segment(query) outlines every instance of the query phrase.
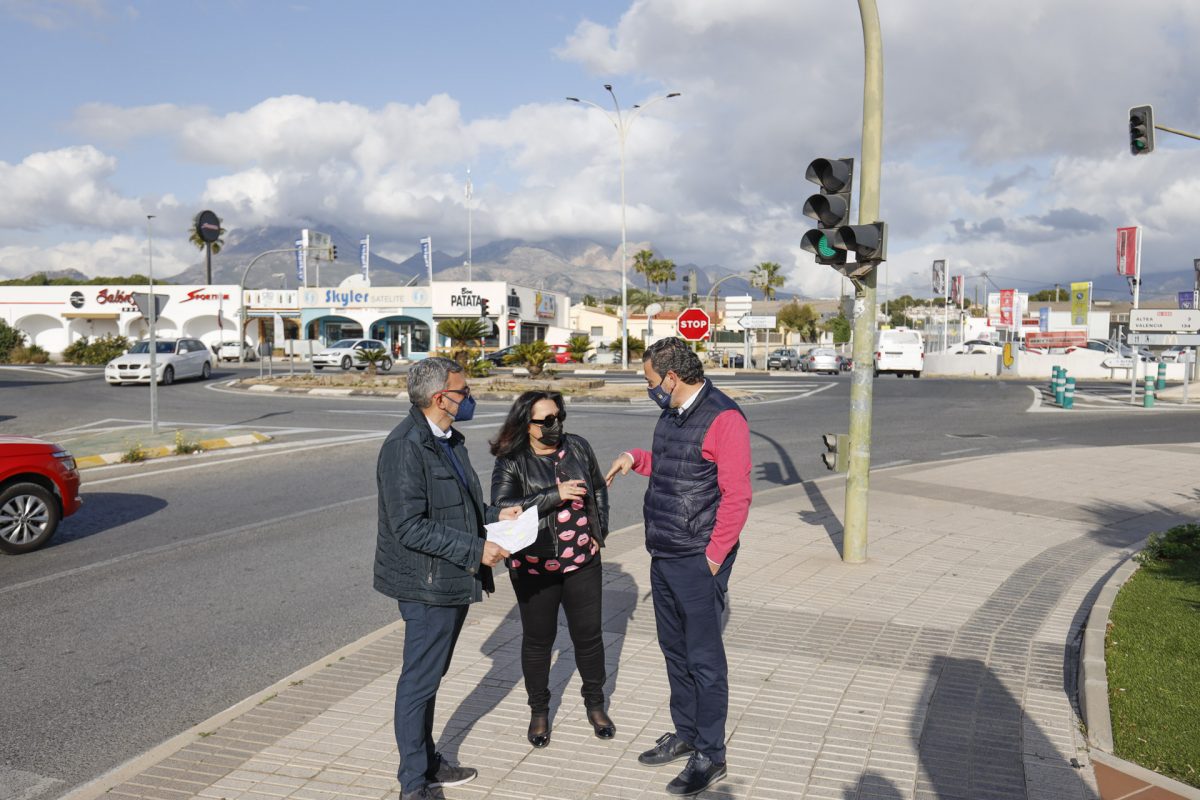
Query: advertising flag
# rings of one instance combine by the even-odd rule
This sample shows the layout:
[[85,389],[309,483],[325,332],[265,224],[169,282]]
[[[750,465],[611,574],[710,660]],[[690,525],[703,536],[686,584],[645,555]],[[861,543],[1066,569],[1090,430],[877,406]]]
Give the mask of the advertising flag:
[[303,239],[297,239],[295,242],[296,264],[296,278],[299,285],[306,285],[305,258]]
[[361,273],[363,278],[369,281],[369,234],[360,240],[360,259]]
[[1014,300],[1015,290],[1009,289],[1000,290],[999,317],[999,322],[1001,326],[1012,327],[1014,323]]
[[1043,307],[1039,309],[1039,332],[1049,332],[1050,326],[1050,307]]
[[1140,244],[1140,229],[1136,227],[1117,228],[1117,275],[1129,277],[1134,277],[1139,274],[1138,267]]
[[945,260],[934,260],[932,266],[932,288],[935,296],[944,296],[946,292],[946,264]]
[[951,277],[951,291],[950,295],[951,303],[957,305],[961,305],[963,301],[963,296],[965,276],[960,275]]
[[1071,325],[1086,326],[1088,322],[1088,314],[1091,303],[1091,282],[1086,282],[1071,283]]
[[432,251],[431,237],[425,237],[420,240],[420,242],[428,279],[431,286],[433,282]]
[[1178,308],[1182,310],[1193,310],[1197,309],[1197,293],[1194,291],[1183,291],[1178,293]]

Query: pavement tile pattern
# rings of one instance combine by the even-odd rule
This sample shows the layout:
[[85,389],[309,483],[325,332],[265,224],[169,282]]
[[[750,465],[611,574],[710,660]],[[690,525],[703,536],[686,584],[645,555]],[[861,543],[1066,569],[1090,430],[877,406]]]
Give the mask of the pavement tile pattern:
[[[729,776],[701,798],[869,800],[1087,799],[1098,797],[1076,711],[1075,667],[1081,628],[1099,585],[1146,535],[1200,512],[1200,494],[1189,477],[1200,464],[1200,445],[1047,450],[892,469],[872,475],[869,562],[851,566],[840,562],[842,482],[838,479],[774,490],[756,498],[732,580],[725,637],[730,666]],[[552,745],[536,751],[524,740],[528,717],[519,663],[520,627],[508,582],[470,614],[439,697],[440,750],[448,759],[480,769],[476,782],[444,791],[447,798],[659,798],[680,764],[654,769],[639,766],[635,755],[671,728],[667,683],[649,596],[648,559],[636,529],[611,538],[605,557],[605,628],[614,741],[598,741],[587,724],[564,621],[551,681],[556,697]],[[390,798],[398,795],[391,707],[404,635],[399,622],[384,636],[278,692],[236,719],[192,737],[185,746],[116,785],[92,785],[93,796],[169,800],[173,798]]]

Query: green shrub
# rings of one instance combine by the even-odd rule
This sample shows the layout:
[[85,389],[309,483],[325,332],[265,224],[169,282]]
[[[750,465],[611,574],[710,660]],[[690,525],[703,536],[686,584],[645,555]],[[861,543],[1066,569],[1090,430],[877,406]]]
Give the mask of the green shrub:
[[126,352],[130,346],[129,340],[123,336],[114,336],[108,334],[92,341],[84,337],[70,344],[63,352],[63,360],[73,364],[96,365],[103,365]]
[[45,349],[35,344],[28,345],[20,345],[10,350],[7,359],[9,363],[18,364],[45,364],[49,362],[49,354]]
[[11,353],[14,349],[23,345],[25,340],[25,334],[22,332],[8,325],[4,320],[0,320],[0,363],[4,363],[8,361]]
[[1148,539],[1146,547],[1135,556],[1135,560],[1143,564],[1161,561],[1172,561],[1200,554],[1200,523],[1189,523],[1176,526],[1162,533],[1152,534]]
[[524,343],[514,346],[504,359],[506,364],[525,366],[532,377],[542,373],[544,365],[554,357],[553,353],[544,341],[538,340],[532,342]]

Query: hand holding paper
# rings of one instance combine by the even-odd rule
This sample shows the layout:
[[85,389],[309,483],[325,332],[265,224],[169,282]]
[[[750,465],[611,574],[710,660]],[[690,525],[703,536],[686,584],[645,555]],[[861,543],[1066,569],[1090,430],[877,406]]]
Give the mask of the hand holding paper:
[[514,553],[525,548],[534,543],[537,537],[538,525],[538,512],[535,504],[523,512],[514,520],[504,520],[486,525],[487,540],[495,543],[510,553]]

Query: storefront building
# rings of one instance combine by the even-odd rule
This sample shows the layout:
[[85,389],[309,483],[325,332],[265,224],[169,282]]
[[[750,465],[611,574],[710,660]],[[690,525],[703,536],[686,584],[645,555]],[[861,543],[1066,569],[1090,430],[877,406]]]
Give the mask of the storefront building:
[[395,359],[420,360],[431,353],[433,321],[429,286],[408,287],[368,287],[308,288],[300,290],[300,320],[303,337],[328,345],[343,338],[370,338],[384,341]]
[[[432,296],[434,326],[443,319],[476,318],[481,317],[482,301],[487,300],[488,317],[492,322],[491,334],[484,339],[484,347],[495,348],[541,340],[553,344],[565,344],[572,333],[569,317],[571,305],[569,297],[565,294],[543,291],[499,281],[434,281]],[[439,346],[449,346],[449,341],[439,335]]]

